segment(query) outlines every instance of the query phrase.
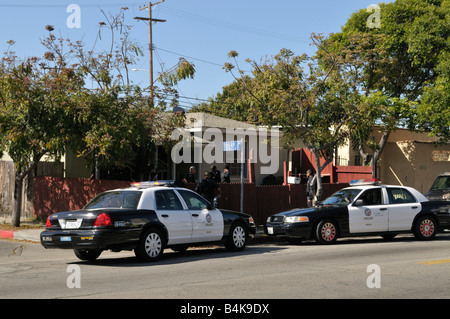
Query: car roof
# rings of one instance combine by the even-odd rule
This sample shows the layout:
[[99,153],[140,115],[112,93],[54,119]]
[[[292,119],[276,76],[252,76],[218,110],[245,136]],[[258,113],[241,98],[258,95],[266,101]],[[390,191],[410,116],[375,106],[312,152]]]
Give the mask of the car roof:
[[428,201],[428,198],[427,198],[421,193],[414,188],[408,186],[394,185],[388,185],[383,184],[379,185],[356,185],[347,187],[344,189],[359,189],[364,190],[374,188],[402,188],[407,190],[413,194],[419,202],[420,201]]

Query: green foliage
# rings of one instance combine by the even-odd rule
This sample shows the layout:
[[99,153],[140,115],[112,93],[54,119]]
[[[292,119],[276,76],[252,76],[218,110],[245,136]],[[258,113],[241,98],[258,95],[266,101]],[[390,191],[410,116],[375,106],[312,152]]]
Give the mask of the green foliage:
[[[381,28],[368,28],[366,22],[371,13],[363,9],[356,12],[352,15],[339,33],[332,34],[326,39],[327,47],[343,59],[348,61],[357,75],[354,79],[359,90],[364,93],[365,97],[360,105],[355,105],[356,110],[352,125],[352,145],[361,151],[362,155],[368,155],[363,150],[375,125],[382,125],[383,135],[376,148],[382,150],[390,132],[399,127],[406,127],[412,130],[424,128],[431,130],[431,134],[440,137],[442,141],[448,140],[449,120],[447,93],[448,75],[445,75],[445,61],[448,61],[449,43],[449,0],[398,0],[391,3],[380,3],[381,21]],[[318,55],[322,65],[326,68],[331,64],[327,61],[328,51],[319,50]],[[375,159],[379,157],[381,152],[377,152]]]
[[[102,39],[102,29],[109,30],[111,42],[108,50],[95,52],[95,46],[90,50],[86,50],[83,41],[74,42],[56,37],[51,32],[55,29],[49,25],[45,27],[49,34],[41,41],[46,50],[42,57],[17,58],[11,49],[15,41],[10,41],[0,63],[0,156],[7,151],[16,165],[16,195],[21,196],[22,181],[45,155],[57,160],[70,149],[86,160],[87,166],[108,172],[120,172],[117,176],[128,179],[141,180],[147,177],[154,164],[154,152],[156,148],[156,140],[163,145],[171,143],[169,136],[173,129],[182,125],[183,118],[164,112],[170,96],[176,93],[172,86],[182,79],[192,78],[195,70],[193,65],[183,59],[173,70],[173,77],[170,83],[164,83],[161,89],[155,87],[154,91],[157,102],[148,96],[150,87],[144,90],[132,84],[128,75],[128,67],[143,55],[138,45],[129,39],[130,27],[124,24],[123,7],[117,16],[105,16],[107,23],[101,22],[96,43]],[[16,208],[14,212],[14,223],[18,225],[22,201],[16,196]]]

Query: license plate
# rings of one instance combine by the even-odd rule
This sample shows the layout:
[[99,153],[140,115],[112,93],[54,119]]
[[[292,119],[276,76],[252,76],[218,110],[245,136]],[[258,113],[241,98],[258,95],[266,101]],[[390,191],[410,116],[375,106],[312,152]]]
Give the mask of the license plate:
[[267,230],[268,234],[273,234],[273,227],[267,227]]
[[66,241],[64,242],[71,241],[71,237],[69,236],[63,236],[65,237],[60,237],[60,241]]
[[82,219],[69,219],[62,222],[63,225],[64,223],[64,227],[61,228],[68,229],[78,229],[80,226],[82,222]]

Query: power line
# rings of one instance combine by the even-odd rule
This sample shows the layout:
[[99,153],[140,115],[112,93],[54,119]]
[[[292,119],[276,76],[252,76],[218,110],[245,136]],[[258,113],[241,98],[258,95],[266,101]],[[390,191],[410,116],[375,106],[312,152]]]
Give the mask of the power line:
[[176,55],[190,59],[217,66],[223,67],[223,64],[220,64],[208,61],[202,59],[196,58],[179,53],[164,49],[154,46],[154,48],[159,50],[162,51]]
[[309,38],[301,37],[259,29],[231,23],[223,20],[215,19],[210,18],[196,14],[176,9],[164,7],[159,10],[164,13],[197,22],[216,26],[236,31],[254,34],[260,36],[286,40],[291,41],[298,42],[300,41],[305,42],[305,41],[309,42],[311,40]]
[[[63,7],[65,8],[69,5],[63,4],[1,4],[0,2],[0,7],[5,7],[26,8],[61,8]],[[111,3],[109,4],[79,4],[80,7],[122,7],[133,6],[137,6],[140,4],[138,3],[131,3],[127,4],[121,3]]]

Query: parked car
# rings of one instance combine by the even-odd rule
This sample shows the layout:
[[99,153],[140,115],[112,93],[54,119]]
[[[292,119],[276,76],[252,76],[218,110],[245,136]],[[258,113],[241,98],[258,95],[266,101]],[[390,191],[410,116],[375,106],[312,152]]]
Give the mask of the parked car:
[[430,200],[445,200],[450,201],[450,172],[445,172],[447,173],[440,174],[433,183],[429,191],[424,195]]
[[368,235],[380,235],[386,238],[394,238],[397,234],[412,232],[419,240],[428,240],[433,239],[438,231],[445,229],[450,229],[450,202],[444,201],[430,201],[418,191],[410,187],[381,185],[380,181],[375,179],[351,181],[351,187],[344,188],[324,200],[318,207],[301,209],[296,209],[275,214],[268,218],[264,230],[267,235],[285,238],[291,241],[299,241],[307,239],[313,239],[322,244],[331,244],[336,242],[337,238],[342,237]]
[[124,250],[134,250],[137,257],[147,261],[158,260],[162,255],[165,248],[171,248],[177,251],[184,251],[190,246],[194,246],[215,243],[223,243],[228,249],[237,251],[245,249],[248,239],[254,236],[256,232],[256,227],[252,217],[247,214],[226,210],[218,209],[201,196],[191,190],[180,187],[172,187],[172,181],[134,183],[130,188],[112,190],[99,194],[93,199],[81,210],[56,213],[48,217],[45,230],[40,234],[41,244],[46,248],[74,249],[75,255],[82,260],[95,260],[105,250],[119,251]]

